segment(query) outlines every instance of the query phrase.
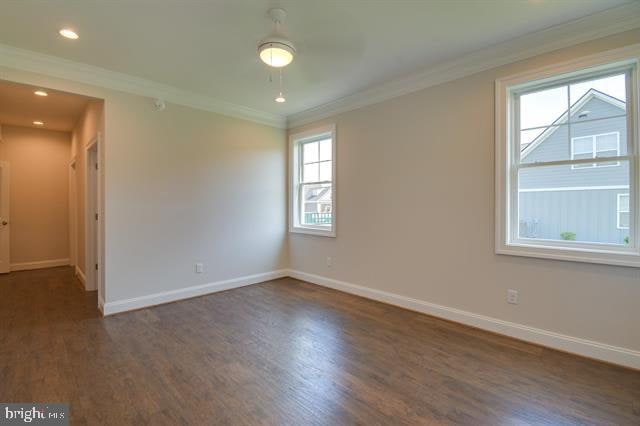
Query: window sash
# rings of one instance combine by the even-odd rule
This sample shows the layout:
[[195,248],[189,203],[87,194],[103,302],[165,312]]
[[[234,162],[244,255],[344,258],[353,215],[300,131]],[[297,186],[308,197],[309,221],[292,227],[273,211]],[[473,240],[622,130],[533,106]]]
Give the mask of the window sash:
[[[325,135],[320,135],[320,136],[304,140],[299,142],[300,149],[300,153],[302,160],[301,160],[304,165],[319,163],[323,162],[332,161],[333,158],[328,160],[321,160],[322,156],[321,155],[321,142],[327,141],[327,140],[331,142],[331,145],[333,145],[333,141],[332,137],[328,137],[325,133]],[[317,160],[308,162],[304,161],[304,145],[312,144],[313,143],[317,143]]]
[[[609,252],[613,249],[615,253],[630,252],[637,253],[636,223],[637,211],[630,219],[630,244],[626,246],[597,242],[572,241],[535,239],[519,236],[519,189],[518,174],[521,169],[569,165],[573,168],[590,167],[594,164],[594,158],[598,158],[598,162],[609,164],[597,166],[604,167],[618,164],[622,161],[629,161],[629,183],[631,196],[630,205],[635,206],[635,200],[637,168],[637,157],[635,145],[635,122],[632,114],[637,108],[634,93],[636,71],[634,66],[626,65],[623,69],[618,68],[598,73],[585,74],[578,79],[566,78],[555,84],[540,84],[534,87],[523,90],[513,90],[507,89],[507,93],[510,98],[510,111],[507,117],[508,135],[507,139],[510,143],[510,147],[507,151],[511,156],[507,169],[507,189],[509,202],[504,223],[508,224],[507,240],[506,244],[510,246],[537,246],[541,248],[558,249],[562,248]],[[626,90],[627,94],[626,99],[627,104],[625,114],[620,116],[626,117],[627,131],[627,155],[619,155],[612,157],[594,157],[588,158],[526,163],[521,163],[521,157],[522,151],[520,141],[521,132],[528,129],[520,129],[520,96],[534,92],[620,74],[625,72]],[[568,114],[567,121],[560,125],[567,125],[569,129],[569,139],[572,149],[571,125],[587,121],[576,122],[571,120],[571,112],[570,95],[567,95],[567,108]],[[591,121],[609,120],[613,117],[600,117]],[[595,136],[592,143],[594,147],[592,155],[595,155]],[[620,143],[618,135],[618,154],[620,153]],[[559,125],[548,125],[541,128],[555,127]]]

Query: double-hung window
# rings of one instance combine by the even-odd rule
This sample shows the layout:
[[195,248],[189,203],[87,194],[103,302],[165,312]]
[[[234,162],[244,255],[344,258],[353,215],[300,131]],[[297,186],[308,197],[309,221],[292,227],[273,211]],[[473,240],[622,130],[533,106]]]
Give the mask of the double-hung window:
[[335,135],[335,126],[331,125],[301,133],[291,134],[290,139],[290,192],[289,196],[290,208],[289,231],[294,232],[335,237],[336,212],[335,205],[336,140]]
[[639,166],[638,159],[638,65],[640,53],[636,48],[599,55],[496,81],[496,253],[588,262],[640,266],[638,195]]

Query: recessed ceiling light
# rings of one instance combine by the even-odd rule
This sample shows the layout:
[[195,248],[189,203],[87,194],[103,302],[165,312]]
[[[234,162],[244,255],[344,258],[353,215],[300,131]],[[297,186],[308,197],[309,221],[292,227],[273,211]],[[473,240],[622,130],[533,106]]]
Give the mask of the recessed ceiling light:
[[40,121],[33,121],[33,124],[37,126],[43,126],[44,124],[44,122]]
[[276,102],[281,103],[283,103],[287,100],[281,95],[276,98],[275,99]]
[[33,93],[38,96],[44,97],[48,96],[48,93],[46,91],[40,90],[38,90]]
[[74,31],[68,28],[64,28],[60,30],[59,29],[59,34],[66,38],[75,40],[79,38],[78,34]]

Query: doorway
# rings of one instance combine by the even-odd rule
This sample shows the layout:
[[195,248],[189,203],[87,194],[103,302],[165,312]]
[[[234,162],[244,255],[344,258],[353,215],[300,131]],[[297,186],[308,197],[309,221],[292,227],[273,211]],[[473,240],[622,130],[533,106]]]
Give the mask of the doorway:
[[[43,292],[54,292],[58,288],[83,290],[74,294],[85,300],[97,299],[98,308],[102,309],[104,294],[102,235],[104,231],[99,213],[103,207],[101,186],[103,182],[99,169],[103,147],[100,137],[104,123],[104,100],[44,87],[0,80],[0,274],[10,274],[3,281],[8,282],[19,275],[35,281]],[[83,294],[87,290],[93,294]]]

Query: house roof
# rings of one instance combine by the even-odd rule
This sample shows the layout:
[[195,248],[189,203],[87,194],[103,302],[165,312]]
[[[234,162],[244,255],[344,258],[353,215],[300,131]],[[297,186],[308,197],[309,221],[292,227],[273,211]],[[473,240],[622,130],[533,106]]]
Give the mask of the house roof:
[[305,199],[306,202],[316,202],[331,201],[331,187],[323,187],[318,190],[317,193],[308,195]]
[[521,146],[521,158],[525,157],[536,149],[543,141],[547,139],[559,128],[558,126],[567,122],[570,113],[571,117],[581,110],[583,106],[587,104],[591,99],[596,98],[600,99],[624,110],[626,110],[626,102],[607,94],[592,88],[588,91],[569,108],[569,111],[562,114],[553,122],[539,135],[531,142]]

